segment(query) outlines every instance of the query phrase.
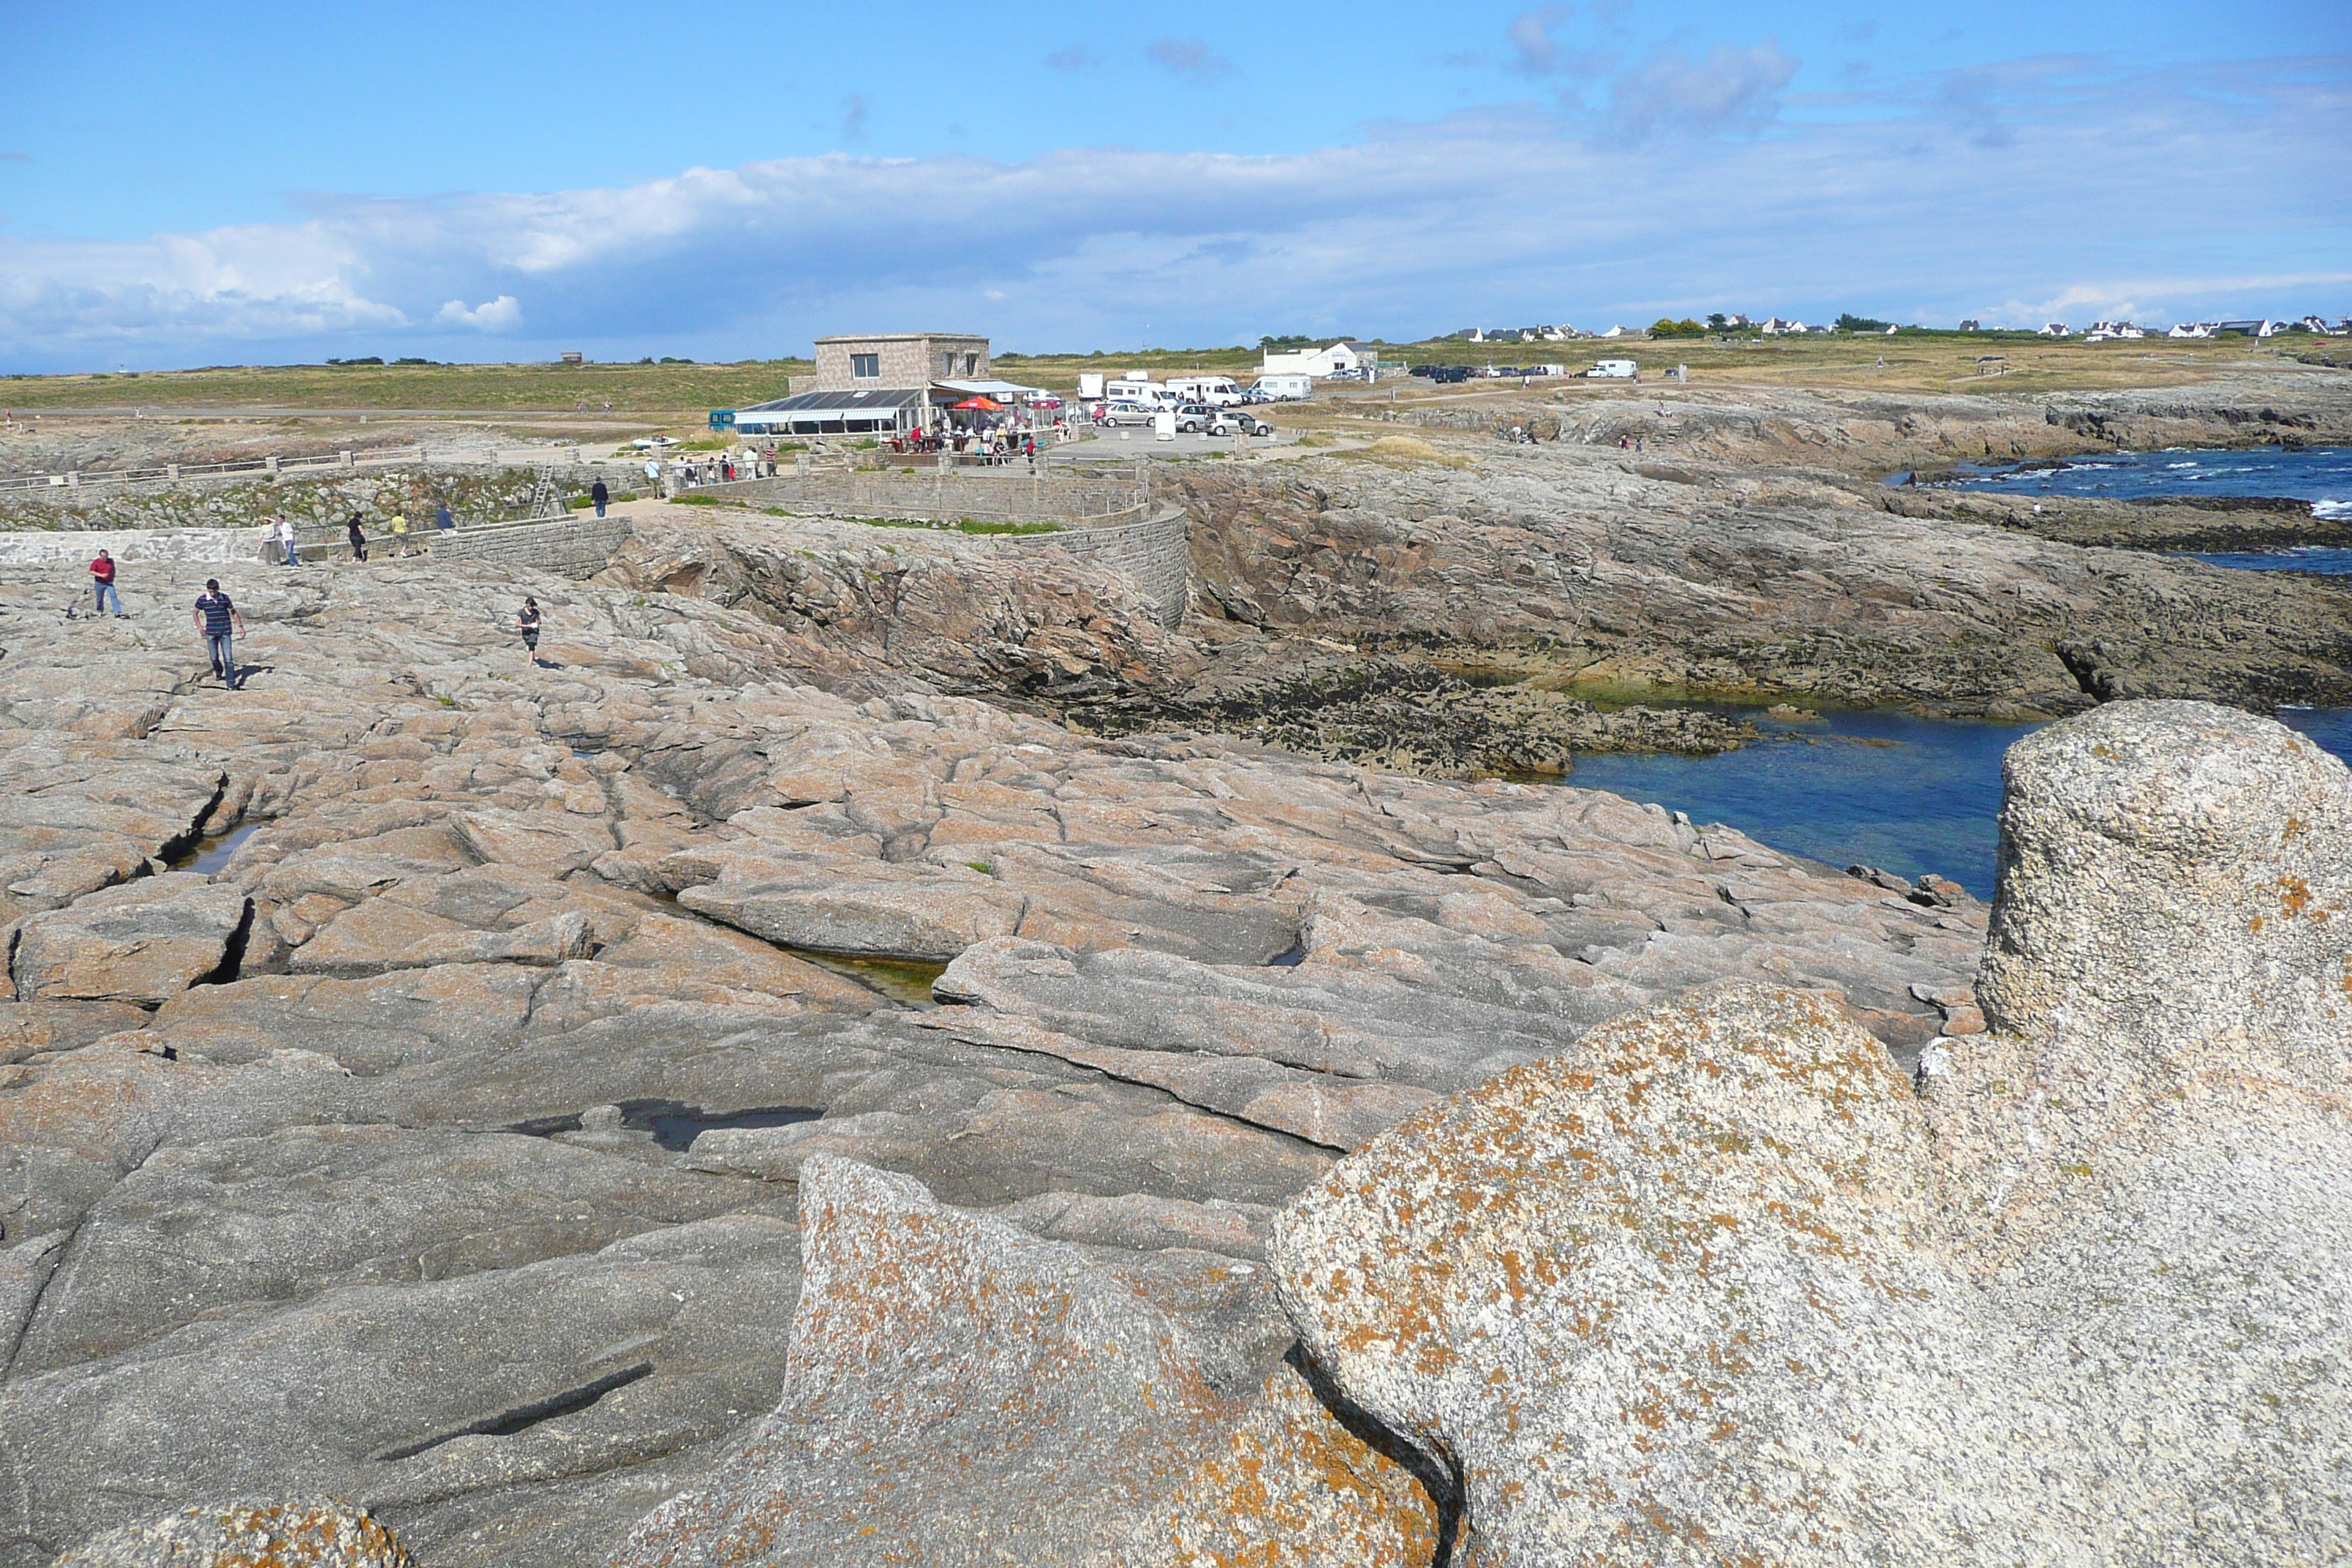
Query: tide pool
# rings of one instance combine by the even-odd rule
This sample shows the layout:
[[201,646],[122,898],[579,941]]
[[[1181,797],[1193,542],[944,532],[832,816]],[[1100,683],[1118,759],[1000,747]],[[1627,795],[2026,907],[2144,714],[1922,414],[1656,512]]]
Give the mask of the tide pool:
[[[1696,823],[1724,822],[1776,848],[1838,866],[1864,863],[1914,878],[1931,871],[1959,882],[1980,899],[1991,899],[1996,877],[2001,759],[2010,745],[2040,726],[1933,720],[1884,710],[1827,710],[1818,721],[1787,721],[1747,712],[1771,737],[1739,751],[1704,759],[1660,754],[1579,756],[1569,784],[1604,790],[1687,813]],[[2275,716],[2341,758],[2352,759],[2352,710],[2284,710]]]

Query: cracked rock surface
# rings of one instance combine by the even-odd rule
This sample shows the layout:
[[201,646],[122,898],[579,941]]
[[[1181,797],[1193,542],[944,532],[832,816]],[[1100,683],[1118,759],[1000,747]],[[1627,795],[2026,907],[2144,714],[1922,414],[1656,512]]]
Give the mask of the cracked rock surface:
[[[1142,1463],[1124,1523],[1223,1552],[1327,1516],[1294,1497],[1229,1539],[1207,1526],[1267,1473],[1356,1476],[1367,1502],[1332,1527],[1351,1542],[1433,1542],[1439,1522],[1412,1455],[1339,1418],[1257,1295],[1202,1282],[1260,1280],[1271,1215],[1383,1129],[1488,1074],[1557,1051],[1612,1017],[1727,974],[1795,985],[1906,1060],[1939,1037],[1982,942],[1985,912],[1790,859],[1738,834],[1590,791],[1400,778],[1194,733],[1094,739],[935,685],[919,670],[695,593],[388,561],[364,569],[253,569],[227,582],[248,622],[242,690],[213,683],[184,614],[201,576],[159,563],[123,584],[131,619],[68,618],[66,585],[24,567],[0,574],[0,925],[10,958],[0,1005],[0,1565],[37,1568],[100,1536],[222,1500],[342,1498],[436,1565],[593,1562],[752,1439],[785,1389],[803,1270],[803,1183],[848,1159],[986,1217],[993,1247],[1024,1237],[1116,1267],[1202,1379],[1213,1420],[1175,1468]],[[524,591],[548,611],[536,669],[502,631]],[[742,523],[766,551],[800,549],[793,523]],[[1160,1551],[1107,1526],[1086,1550]]]

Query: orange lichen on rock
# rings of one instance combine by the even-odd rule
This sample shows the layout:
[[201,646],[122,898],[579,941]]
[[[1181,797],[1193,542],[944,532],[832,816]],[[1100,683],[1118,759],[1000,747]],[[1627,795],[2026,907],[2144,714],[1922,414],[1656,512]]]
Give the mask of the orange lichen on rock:
[[413,1559],[389,1529],[363,1510],[332,1500],[310,1503],[229,1505],[191,1508],[151,1523],[118,1530],[92,1539],[59,1560],[57,1568],[415,1568]]

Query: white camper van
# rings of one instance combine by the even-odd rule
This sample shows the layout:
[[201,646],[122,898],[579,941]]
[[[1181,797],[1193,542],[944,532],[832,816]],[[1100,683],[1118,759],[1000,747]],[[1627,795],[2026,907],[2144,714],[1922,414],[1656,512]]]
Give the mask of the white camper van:
[[1276,374],[1261,375],[1255,384],[1252,390],[1269,399],[1279,401],[1305,400],[1312,397],[1314,377],[1302,374]]
[[1107,383],[1103,395],[1107,401],[1135,404],[1150,409],[1167,408],[1173,411],[1187,400],[1171,386],[1143,379],[1132,380],[1121,379]]
[[1104,395],[1105,376],[1099,372],[1080,373],[1078,379],[1078,395],[1081,400],[1093,400],[1101,398]]
[[1239,403],[1244,394],[1232,377],[1220,375],[1171,377],[1167,384],[1189,402],[1202,403],[1213,406],[1230,406]]
[[1638,379],[1637,363],[1629,359],[1603,359],[1597,362],[1582,374],[1587,378]]

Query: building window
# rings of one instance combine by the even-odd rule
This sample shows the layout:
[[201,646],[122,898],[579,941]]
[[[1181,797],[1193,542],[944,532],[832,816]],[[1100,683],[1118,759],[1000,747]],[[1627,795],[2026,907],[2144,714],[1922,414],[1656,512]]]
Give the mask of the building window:
[[968,376],[976,374],[978,367],[979,356],[975,353],[965,353],[964,358],[964,373]]
[[855,353],[850,356],[853,379],[879,379],[879,353]]
[[940,355],[940,373],[942,376],[950,377],[955,374],[955,356],[951,352]]

